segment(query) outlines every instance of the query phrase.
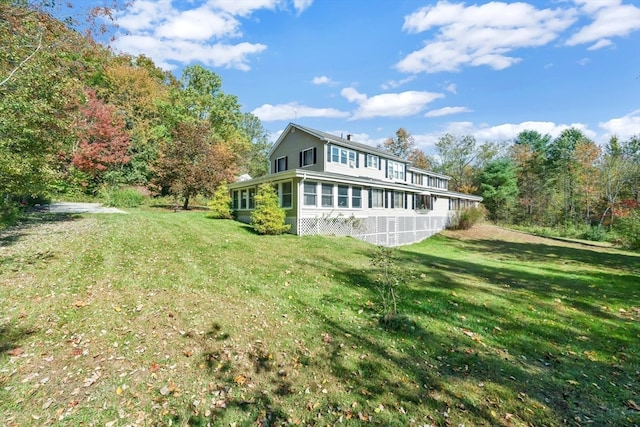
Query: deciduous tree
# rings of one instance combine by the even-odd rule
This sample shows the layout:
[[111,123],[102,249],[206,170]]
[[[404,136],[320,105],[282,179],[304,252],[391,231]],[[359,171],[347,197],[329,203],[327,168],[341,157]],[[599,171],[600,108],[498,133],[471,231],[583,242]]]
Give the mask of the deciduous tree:
[[196,195],[210,196],[222,182],[232,181],[237,169],[234,155],[226,145],[220,142],[212,135],[209,123],[205,121],[180,123],[174,131],[171,139],[163,142],[160,149],[160,154],[155,169],[157,174],[153,181],[155,190],[159,192],[165,192],[183,200],[183,209],[188,209],[190,199]]
[[107,104],[98,98],[94,90],[90,89],[87,92],[87,103],[81,107],[78,121],[76,122],[78,138],[78,142],[74,152],[72,162],[75,167],[88,174],[97,182],[101,180],[105,172],[126,164],[129,160],[128,152],[130,139],[125,129],[124,118],[117,112],[115,107]]

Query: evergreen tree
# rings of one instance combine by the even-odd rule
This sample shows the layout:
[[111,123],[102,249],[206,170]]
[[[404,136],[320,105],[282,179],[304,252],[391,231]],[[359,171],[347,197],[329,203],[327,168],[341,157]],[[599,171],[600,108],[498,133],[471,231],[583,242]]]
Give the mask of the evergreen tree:
[[278,197],[273,187],[268,184],[261,184],[258,188],[255,198],[256,208],[251,215],[251,223],[254,229],[258,234],[265,235],[278,235],[287,232],[291,226],[290,224],[285,224],[285,213],[284,209],[280,208]]
[[480,188],[484,204],[490,212],[490,218],[497,222],[500,220],[508,220],[511,212],[514,207],[518,193],[517,178],[515,167],[509,159],[499,159],[488,164],[481,176],[481,183]]
[[210,211],[207,215],[207,217],[217,219],[233,219],[231,204],[231,199],[226,182],[222,182],[215,191],[212,199],[208,204]]

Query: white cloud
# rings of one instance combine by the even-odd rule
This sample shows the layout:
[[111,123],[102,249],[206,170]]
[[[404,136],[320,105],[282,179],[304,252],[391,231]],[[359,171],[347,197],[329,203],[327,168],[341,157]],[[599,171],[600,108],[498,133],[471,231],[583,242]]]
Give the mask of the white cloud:
[[251,113],[258,117],[262,121],[297,120],[306,117],[341,118],[345,118],[349,116],[349,112],[344,112],[331,108],[317,108],[300,105],[296,103],[289,103],[287,104],[281,104],[277,105],[265,104],[253,110]]
[[155,35],[161,38],[171,39],[202,40],[206,41],[212,38],[229,37],[235,37],[239,35],[237,32],[240,23],[229,14],[214,11],[204,7],[185,11],[167,20],[155,30]]
[[[172,0],[136,0],[131,6],[120,12],[115,17],[116,21],[123,33],[111,44],[115,49],[135,55],[144,54],[151,57],[158,66],[168,69],[198,61],[210,66],[232,68],[246,71],[250,69],[250,58],[268,49],[266,45],[259,43],[240,42],[234,43],[230,40],[242,37],[241,24],[237,17],[247,17],[256,11],[263,9],[273,10],[286,4],[291,0],[195,0],[180,3],[180,8],[173,5]],[[295,0],[290,2],[300,13],[312,4],[313,0]]]
[[412,75],[398,81],[394,80],[390,80],[385,83],[382,84],[381,87],[384,90],[394,89],[405,84],[415,80],[416,76]]
[[615,118],[608,121],[599,123],[600,128],[606,131],[604,136],[605,142],[615,135],[622,140],[626,140],[635,135],[640,136],[640,110],[635,110],[628,114],[619,118]]
[[566,43],[569,47],[580,44],[596,42],[595,46],[601,41],[612,37],[621,36],[626,36],[632,32],[640,30],[640,7],[629,4],[622,4],[621,0],[573,0],[578,4],[582,6],[580,10],[592,16],[593,22],[588,25],[583,27],[569,38]]
[[210,45],[186,40],[163,40],[152,36],[136,35],[125,35],[116,40],[114,47],[122,51],[135,55],[144,54],[152,58],[158,66],[170,70],[175,68],[175,62],[185,64],[199,61],[209,66],[218,67],[234,68],[245,71],[249,69],[248,57],[261,52],[266,49],[265,45],[248,43],[244,42],[234,45],[230,45],[219,43]]
[[575,12],[571,9],[537,9],[528,3],[514,3],[492,2],[481,5],[468,6],[441,1],[435,5],[422,7],[406,18],[402,29],[410,33],[419,33],[435,29],[435,35],[432,39],[426,40],[423,49],[412,52],[395,65],[398,70],[411,73],[449,71],[457,71],[464,66],[478,66],[485,65],[498,70],[507,68],[521,60],[508,54],[514,50],[520,48],[543,46],[554,40],[575,21]]
[[601,39],[596,42],[596,43],[586,49],[590,51],[595,50],[597,50],[606,47],[607,47],[613,44],[611,40],[607,39]]
[[584,66],[588,65],[591,61],[589,58],[583,58],[578,61],[578,63],[579,65]]
[[259,9],[273,9],[281,3],[281,0],[209,0],[207,3],[210,7],[224,11],[237,16],[247,16]]
[[294,6],[296,10],[297,10],[299,14],[311,6],[313,2],[313,0],[293,0]]
[[462,107],[458,106],[459,107],[446,107],[439,109],[429,111],[423,116],[428,117],[440,117],[449,115],[470,112],[474,111],[466,107]]
[[450,83],[444,88],[445,90],[454,94],[457,94],[457,87],[455,83]]
[[316,85],[335,85],[336,83],[328,77],[326,76],[317,76],[312,79],[312,83]]
[[379,117],[401,117],[410,116],[418,113],[425,108],[426,105],[436,99],[444,97],[444,95],[439,93],[416,91],[409,91],[398,93],[387,93],[369,97],[365,94],[358,93],[356,89],[350,87],[342,90],[341,93],[349,102],[353,102],[359,105],[351,119],[355,119]]

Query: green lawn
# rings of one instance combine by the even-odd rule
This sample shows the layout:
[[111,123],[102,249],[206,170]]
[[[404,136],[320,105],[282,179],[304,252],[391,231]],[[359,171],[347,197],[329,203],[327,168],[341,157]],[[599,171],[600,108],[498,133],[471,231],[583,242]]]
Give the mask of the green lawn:
[[539,239],[490,238],[463,239],[449,232],[398,250],[403,277],[399,290],[399,310],[407,319],[388,329],[378,322],[380,299],[370,261],[376,248],[354,239],[333,237],[257,236],[245,224],[207,219],[202,212],[176,213],[139,209],[124,215],[34,217],[20,228],[1,232],[0,244],[0,425],[247,425],[430,425],[434,426],[521,425],[638,425],[640,416],[640,254]]

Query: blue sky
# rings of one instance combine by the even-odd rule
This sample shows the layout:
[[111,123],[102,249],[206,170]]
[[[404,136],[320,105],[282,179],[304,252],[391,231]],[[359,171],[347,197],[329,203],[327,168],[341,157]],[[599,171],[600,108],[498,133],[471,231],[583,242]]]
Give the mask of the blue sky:
[[375,145],[392,136],[400,126],[408,130],[422,149],[432,154],[434,144],[443,134],[474,135],[478,141],[509,141],[523,130],[532,129],[555,136],[571,125],[601,145],[613,135],[626,139],[640,132],[640,0],[565,0],[509,2],[478,2],[407,0],[138,0],[117,15],[120,33],[112,45],[117,51],[150,56],[156,63],[179,76],[184,66],[199,63],[222,76],[224,92],[236,95],[244,110],[258,116],[274,141],[289,121],[339,135],[354,134],[354,140]]

